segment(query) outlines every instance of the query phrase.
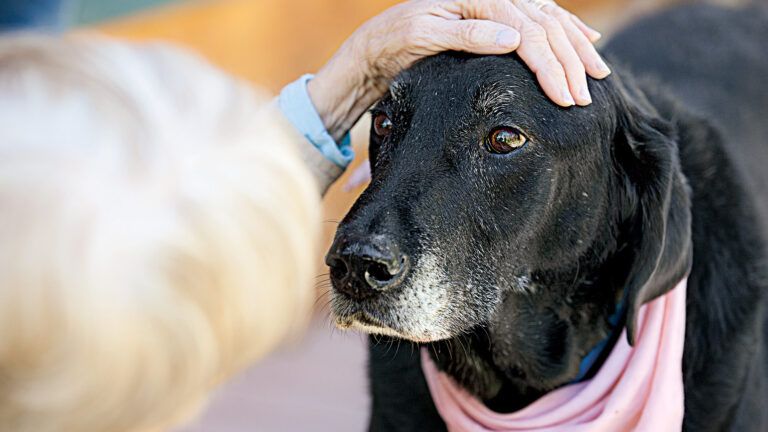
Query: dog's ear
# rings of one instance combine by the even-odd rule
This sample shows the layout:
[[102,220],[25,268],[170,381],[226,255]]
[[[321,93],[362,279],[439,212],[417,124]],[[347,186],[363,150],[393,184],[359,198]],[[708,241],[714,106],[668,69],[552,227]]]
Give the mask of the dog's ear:
[[617,124],[613,147],[613,155],[622,190],[622,217],[630,259],[623,297],[628,340],[631,345],[635,343],[638,311],[642,305],[668,292],[689,272],[692,260],[690,200],[687,183],[680,167],[676,137],[672,126],[660,117],[641,92],[634,88],[627,88],[617,82]]

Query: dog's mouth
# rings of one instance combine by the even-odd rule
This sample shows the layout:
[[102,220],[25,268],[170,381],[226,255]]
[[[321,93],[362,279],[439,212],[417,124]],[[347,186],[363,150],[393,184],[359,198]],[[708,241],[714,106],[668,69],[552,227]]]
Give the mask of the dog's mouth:
[[338,328],[346,330],[356,330],[372,334],[378,334],[396,337],[406,338],[401,332],[386,324],[381,320],[376,318],[367,312],[362,311],[358,311],[353,313],[345,315],[334,314],[335,323]]
[[420,343],[433,342],[441,338],[431,338],[413,335],[396,328],[394,326],[387,324],[381,319],[366,311],[358,311],[353,313],[342,315],[334,312],[334,320],[337,327],[344,330],[354,330],[374,335],[379,335],[388,336]]

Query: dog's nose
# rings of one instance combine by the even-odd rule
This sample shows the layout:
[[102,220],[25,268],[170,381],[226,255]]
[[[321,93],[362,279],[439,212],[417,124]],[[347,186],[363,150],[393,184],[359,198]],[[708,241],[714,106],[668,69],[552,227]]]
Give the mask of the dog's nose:
[[395,287],[403,280],[408,268],[408,257],[402,253],[396,243],[382,234],[361,239],[349,240],[337,239],[326,257],[326,263],[330,268],[330,275],[335,287],[339,290],[357,299],[365,298]]

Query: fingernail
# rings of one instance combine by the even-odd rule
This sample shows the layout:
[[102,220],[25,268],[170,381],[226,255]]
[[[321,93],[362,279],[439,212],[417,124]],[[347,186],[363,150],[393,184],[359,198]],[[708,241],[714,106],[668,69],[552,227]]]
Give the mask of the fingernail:
[[562,97],[565,102],[570,106],[575,105],[575,102],[569,90],[567,89],[563,89],[562,92]]
[[601,72],[605,73],[606,75],[611,73],[611,72],[608,66],[601,60],[599,60],[596,64],[596,68]]
[[497,33],[496,44],[503,47],[513,47],[518,45],[519,41],[519,35],[517,32],[510,30],[503,30]]
[[593,30],[595,29],[589,29],[592,31],[593,39],[596,41],[602,38],[602,34],[600,32]]
[[579,96],[581,100],[582,103],[587,104],[591,103],[592,101],[591,97],[587,88],[583,88],[579,90]]

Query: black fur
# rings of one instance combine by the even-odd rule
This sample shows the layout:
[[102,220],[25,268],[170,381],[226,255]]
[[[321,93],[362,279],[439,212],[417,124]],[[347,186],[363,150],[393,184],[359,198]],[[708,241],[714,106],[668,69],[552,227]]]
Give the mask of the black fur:
[[[616,332],[607,321],[619,303],[626,306],[625,320],[631,341],[638,306],[666,292],[689,272],[684,370],[686,408],[684,428],[691,431],[768,431],[768,321],[765,314],[765,240],[768,230],[768,13],[760,6],[731,10],[705,6],[684,7],[644,20],[620,34],[605,48],[614,72],[607,80],[589,82],[594,104],[584,108],[559,109],[542,95],[531,73],[515,56],[480,57],[451,53],[424,60],[399,76],[396,94],[385,97],[373,111],[393,119],[392,133],[384,139],[371,132],[372,182],[342,223],[328,260],[336,269],[334,311],[341,322],[364,321],[372,326],[386,328],[429,349],[438,366],[497,411],[513,411],[575,378],[580,360],[600,340]],[[420,367],[417,351],[411,347],[389,348],[390,337],[371,338],[372,431],[437,431],[446,429],[432,403]],[[411,264],[402,281],[359,298],[348,294],[367,289],[363,280],[340,278],[336,258],[354,242],[364,245],[368,238],[385,239]],[[506,155],[489,154],[485,141],[489,133],[499,126],[519,128],[530,140],[524,147]],[[437,269],[437,283],[424,283],[422,268]],[[417,321],[418,310],[430,310],[429,321]]]

